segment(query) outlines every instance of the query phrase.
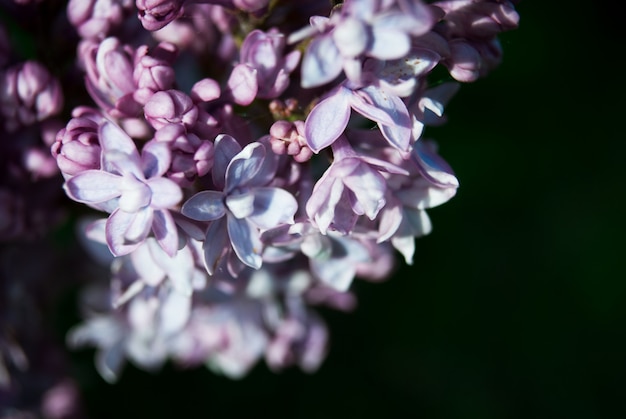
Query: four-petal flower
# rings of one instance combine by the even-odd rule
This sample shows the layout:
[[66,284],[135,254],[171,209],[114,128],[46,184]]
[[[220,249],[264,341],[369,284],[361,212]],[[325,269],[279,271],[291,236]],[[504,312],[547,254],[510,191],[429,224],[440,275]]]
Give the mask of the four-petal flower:
[[111,252],[116,256],[130,253],[145,241],[151,231],[165,252],[172,257],[176,253],[178,246],[178,237],[176,225],[168,209],[175,208],[182,198],[182,191],[176,183],[162,176],[170,166],[171,156],[169,148],[164,144],[152,141],[145,145],[140,156],[130,137],[116,125],[108,121],[98,129],[102,151],[101,170],[85,170],[65,182],[64,189],[72,199],[111,213],[106,224],[106,239]]
[[227,135],[219,135],[215,143],[215,163],[213,171],[213,179],[216,186],[223,187],[223,191],[208,190],[197,193],[184,203],[181,211],[183,215],[195,220],[212,222],[207,231],[204,247],[205,264],[209,273],[213,274],[229,242],[240,261],[256,270],[262,266],[262,245],[259,232],[287,223],[293,223],[293,218],[297,208],[297,201],[290,193],[280,188],[268,186],[276,172],[276,163],[275,156],[267,155],[266,147],[261,143],[251,143],[241,150],[235,139]]

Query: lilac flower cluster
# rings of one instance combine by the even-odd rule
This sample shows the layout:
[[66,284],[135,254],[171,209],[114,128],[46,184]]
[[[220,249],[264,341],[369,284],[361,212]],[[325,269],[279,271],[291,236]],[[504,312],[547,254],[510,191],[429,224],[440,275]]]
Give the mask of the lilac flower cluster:
[[[85,321],[70,331],[68,341],[72,347],[97,346],[97,369],[106,380],[116,381],[126,359],[145,369],[156,369],[169,359],[188,367],[203,364],[230,377],[242,377],[262,358],[273,371],[296,365],[309,372],[318,368],[327,352],[328,330],[312,307],[321,304],[348,311],[356,304],[350,288],[354,279],[380,280],[391,276],[398,253],[412,265],[416,239],[432,230],[426,210],[452,199],[460,185],[449,165],[438,155],[436,143],[424,136],[425,127],[445,122],[444,108],[463,82],[474,81],[497,66],[502,56],[497,34],[517,27],[518,16],[510,0],[347,0],[336,6],[318,1],[217,0],[70,0],[59,14],[76,45],[72,60],[61,68],[33,60],[21,61],[13,55],[8,34],[0,32],[0,120],[3,182],[0,186],[0,239],[7,241],[35,234],[42,225],[55,225],[55,207],[66,213],[77,206],[44,203],[36,185],[53,180],[93,218],[79,234],[92,255],[111,269],[107,287],[86,287]],[[4,358],[16,359],[19,350],[0,335],[0,368]]]

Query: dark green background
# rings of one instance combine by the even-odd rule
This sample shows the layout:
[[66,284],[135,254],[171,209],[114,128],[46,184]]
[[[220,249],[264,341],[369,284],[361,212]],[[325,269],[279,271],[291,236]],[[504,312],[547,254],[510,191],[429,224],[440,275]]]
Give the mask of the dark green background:
[[449,124],[427,133],[439,142],[441,153],[455,169],[462,185],[450,203],[430,211],[434,226],[433,234],[418,241],[415,263],[384,284],[358,283],[355,287],[360,307],[352,314],[324,311],[332,337],[331,353],[319,372],[311,376],[294,369],[274,375],[262,364],[242,381],[231,381],[202,369],[180,372],[168,366],[158,376],[128,367],[118,385],[108,386],[94,372],[90,350],[73,354],[74,368],[84,390],[88,412],[93,418],[168,417],[199,417],[226,418],[253,415],[296,418],[375,417],[464,418],[626,418],[626,276],[623,268],[624,140],[623,127],[623,66],[617,65],[624,50],[617,13],[583,1],[549,2],[524,0],[519,5],[521,29],[501,36],[506,56],[501,67],[486,79],[463,87],[448,109]]

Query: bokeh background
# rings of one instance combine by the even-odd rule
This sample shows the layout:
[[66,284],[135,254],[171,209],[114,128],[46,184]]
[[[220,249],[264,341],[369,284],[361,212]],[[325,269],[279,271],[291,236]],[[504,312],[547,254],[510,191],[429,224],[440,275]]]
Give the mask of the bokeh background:
[[[626,271],[623,267],[625,158],[623,67],[618,64],[623,50],[618,13],[601,4],[576,0],[564,3],[524,0],[517,6],[522,19],[519,30],[501,35],[505,56],[501,67],[484,80],[463,87],[447,109],[449,124],[426,132],[440,144],[440,152],[453,166],[462,185],[455,199],[429,212],[435,226],[432,235],[418,240],[415,263],[381,285],[358,281],[354,287],[360,304],[354,313],[322,312],[329,325],[332,340],[328,359],[312,376],[293,369],[274,375],[261,363],[243,380],[233,381],[202,369],[183,371],[169,365],[155,375],[128,366],[120,382],[110,386],[98,376],[93,366],[93,350],[70,352],[71,368],[82,389],[87,413],[91,418],[234,418],[252,415],[293,418],[390,417],[449,418],[626,418]],[[74,294],[69,293],[55,315],[59,338],[76,322]]]

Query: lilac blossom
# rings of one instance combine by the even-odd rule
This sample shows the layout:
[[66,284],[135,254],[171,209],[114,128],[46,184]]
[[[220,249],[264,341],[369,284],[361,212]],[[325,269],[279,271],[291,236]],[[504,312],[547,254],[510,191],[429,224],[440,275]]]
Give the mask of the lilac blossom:
[[181,210],[184,215],[197,221],[211,221],[204,243],[205,261],[208,272],[212,275],[228,242],[239,259],[246,265],[256,269],[262,266],[262,244],[260,240],[260,231],[275,227],[280,224],[293,223],[293,217],[297,209],[297,203],[291,194],[282,189],[268,186],[275,174],[276,168],[275,161],[262,143],[253,143],[241,149],[235,139],[226,135],[221,135],[216,139],[215,162],[213,169],[213,182],[224,191],[212,190],[199,192],[185,202]]
[[[145,290],[168,287],[175,291],[182,296],[191,297],[194,290],[201,289],[206,285],[206,274],[197,263],[197,248],[196,241],[190,237],[184,245],[172,256],[166,253],[154,237],[149,237],[131,253],[113,260],[111,265],[113,274],[112,285],[112,305],[116,308],[126,303]],[[90,242],[89,247],[92,254],[98,259],[105,260],[106,256],[100,246],[106,248],[106,220],[97,220],[85,224],[84,238]]]
[[102,159],[101,170],[89,170],[82,172],[67,180],[64,187],[68,196],[77,201],[88,204],[111,213],[106,224],[106,241],[112,253],[117,256],[130,253],[142,244],[152,231],[160,245],[168,255],[174,256],[178,246],[178,234],[172,217],[168,210],[176,206],[182,198],[181,188],[172,181],[162,177],[168,168],[171,160],[170,150],[164,143],[152,142],[145,145],[140,156],[132,140],[118,127],[108,121],[99,128],[99,136],[102,149]]
[[328,330],[321,318],[314,312],[306,308],[299,299],[289,299],[288,304],[288,315],[276,322],[273,338],[268,344],[265,355],[266,361],[270,369],[277,371],[295,364],[299,365],[304,372],[313,372],[318,369],[326,354],[328,339]]
[[173,356],[176,361],[185,365],[196,365],[200,363],[204,363],[215,372],[221,373],[231,378],[242,378],[264,355],[269,339],[267,330],[263,323],[263,316],[264,306],[259,300],[244,298],[235,298],[220,304],[205,304],[194,307],[184,332],[176,336],[172,344],[173,348]]
[[356,239],[343,234],[339,232],[329,231],[323,234],[320,230],[310,223],[297,223],[291,226],[282,226],[268,231],[263,234],[262,239],[266,244],[266,250],[263,257],[269,262],[276,262],[290,260],[295,254],[300,252],[309,259],[309,268],[311,273],[316,280],[331,288],[341,292],[347,291],[355,277],[357,264],[366,262],[370,260],[370,255],[365,246]]
[[406,170],[385,161],[357,155],[351,148],[344,136],[332,146],[335,159],[329,168],[322,176],[316,184],[306,206],[306,212],[312,222],[325,235],[329,228],[346,234],[352,230],[359,216],[364,215],[371,220],[375,219],[378,213],[385,206],[386,181],[381,172],[386,172],[400,174],[407,174]]
[[[89,344],[97,347],[96,366],[102,377],[109,382],[115,382],[119,377],[127,358],[145,369],[154,370],[162,366],[170,354],[169,342],[186,324],[190,308],[190,301],[188,297],[180,294],[168,286],[155,292],[143,292],[131,300],[123,309],[110,313],[100,313],[92,309],[90,317],[83,323],[76,326],[68,332],[67,340],[70,347],[78,348]],[[106,299],[108,292],[94,288],[91,292],[96,294],[92,299]]]
[[390,60],[403,58],[409,51],[411,43],[411,37],[423,35],[431,29],[437,17],[433,9],[420,1],[377,2],[373,0],[351,0],[344,3],[339,12],[332,14],[330,18],[315,16],[311,18],[311,28],[318,32],[307,49],[302,62],[302,86],[308,88],[322,85],[332,81],[344,71],[348,79],[356,83],[361,83],[361,61],[363,57],[371,57],[381,60]]
[[283,57],[283,50],[285,46],[285,37],[274,28],[265,33],[259,30],[255,30],[249,33],[241,46],[240,57],[240,62],[254,70],[258,88],[256,94],[257,97],[267,99],[275,98],[282,94],[288,86],[290,80],[289,75],[298,65],[301,53],[296,49]]
[[451,168],[436,152],[435,144],[420,139],[407,159],[395,151],[391,151],[387,154],[390,161],[395,161],[409,172],[410,176],[400,176],[392,175],[388,181],[389,189],[388,199],[390,204],[382,211],[380,219],[381,227],[378,242],[390,240],[393,245],[404,257],[407,264],[412,264],[415,247],[414,238],[429,234],[432,229],[432,224],[425,210],[445,203],[455,195],[459,185],[458,181]]

